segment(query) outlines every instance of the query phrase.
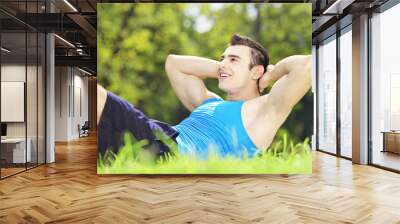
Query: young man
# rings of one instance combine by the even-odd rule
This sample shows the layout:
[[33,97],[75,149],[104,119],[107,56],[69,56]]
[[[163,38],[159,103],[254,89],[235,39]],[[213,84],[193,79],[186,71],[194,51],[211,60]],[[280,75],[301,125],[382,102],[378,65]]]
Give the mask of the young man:
[[[230,45],[222,55],[220,61],[192,56],[169,55],[166,60],[165,68],[171,84],[178,97],[185,107],[192,112],[189,117],[174,126],[148,118],[132,105],[99,87],[98,96],[99,140],[98,138],[99,153],[103,153],[108,147],[117,152],[122,143],[121,133],[130,130],[137,139],[145,139],[149,141],[148,148],[160,155],[168,151],[166,146],[154,136],[153,130],[160,130],[177,142],[180,153],[192,153],[205,158],[211,149],[223,156],[231,155],[240,157],[246,154],[251,157],[261,150],[266,149],[271,143],[277,131],[286,119],[294,106],[305,94],[311,88],[311,56],[291,56],[280,61],[274,66],[269,64],[269,58],[266,50],[258,43],[250,38],[234,35],[231,39]],[[218,79],[219,88],[227,93],[227,100],[208,90],[203,82],[203,78],[214,78]],[[268,94],[259,95],[272,81],[277,81]]]

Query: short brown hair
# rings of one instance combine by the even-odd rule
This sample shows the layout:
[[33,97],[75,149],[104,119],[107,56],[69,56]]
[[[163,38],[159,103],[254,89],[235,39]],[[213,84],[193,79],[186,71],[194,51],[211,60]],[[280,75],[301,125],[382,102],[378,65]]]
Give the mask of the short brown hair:
[[251,61],[249,66],[249,70],[250,69],[257,65],[263,65],[264,69],[264,74],[269,63],[269,57],[266,49],[260,44],[254,40],[249,37],[243,36],[237,35],[239,34],[234,34],[231,39],[230,41],[230,45],[232,46],[237,45],[241,45],[248,46],[251,50]]

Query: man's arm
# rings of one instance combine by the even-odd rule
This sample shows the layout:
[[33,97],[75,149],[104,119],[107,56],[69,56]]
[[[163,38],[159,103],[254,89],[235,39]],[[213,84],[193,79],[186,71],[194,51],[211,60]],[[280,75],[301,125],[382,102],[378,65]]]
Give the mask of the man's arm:
[[294,55],[286,58],[278,62],[274,67],[267,69],[267,72],[260,81],[260,88],[263,89],[272,82],[276,81],[268,95],[261,96],[265,108],[272,109],[279,114],[288,114],[295,105],[307,92],[311,86],[311,68],[312,60],[310,55]]
[[266,72],[261,79],[259,84],[261,90],[267,87],[271,82],[276,81],[269,93],[251,100],[245,102],[243,110],[244,115],[243,120],[246,130],[253,141],[259,149],[266,149],[271,143],[277,131],[286,119],[294,106],[305,94],[311,88],[311,56],[292,56],[282,60],[275,65],[277,66],[269,66]]
[[97,124],[99,124],[100,119],[106,102],[107,96],[107,92],[102,86],[98,85],[97,86]]
[[218,76],[219,62],[214,60],[199,57],[191,56],[168,55],[165,65],[166,72],[169,78],[171,84],[176,94],[185,107],[191,111],[199,105],[205,100],[209,98],[219,98],[218,95],[208,90],[207,89],[202,79],[208,77],[217,78]]

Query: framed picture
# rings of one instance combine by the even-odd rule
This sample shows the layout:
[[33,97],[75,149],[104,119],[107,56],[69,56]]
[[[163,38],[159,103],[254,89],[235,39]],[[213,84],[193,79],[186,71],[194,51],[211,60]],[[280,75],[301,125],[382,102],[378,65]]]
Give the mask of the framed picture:
[[98,174],[261,174],[312,173],[312,159],[309,139],[312,134],[313,98],[311,92],[311,4],[223,3],[186,3],[164,4],[142,3],[98,4]]

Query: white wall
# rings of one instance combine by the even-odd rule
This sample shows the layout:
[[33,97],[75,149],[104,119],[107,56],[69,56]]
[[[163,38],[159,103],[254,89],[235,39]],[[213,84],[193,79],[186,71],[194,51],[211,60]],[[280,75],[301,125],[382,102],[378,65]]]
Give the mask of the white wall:
[[67,67],[56,67],[55,70],[55,141],[68,141],[68,106],[69,108],[68,99],[69,101],[68,90],[69,82],[68,69]]
[[77,70],[75,68],[74,73],[74,83],[73,81],[74,90],[73,92],[74,96],[72,96],[74,100],[74,106],[72,116],[73,114],[72,125],[72,130],[71,134],[74,136],[78,136],[78,130],[77,128],[78,124],[83,125],[85,121],[88,121],[88,78],[80,75],[84,74]]
[[[1,122],[24,122],[25,120],[24,116],[25,88],[25,82],[7,82],[1,81],[1,109],[2,107],[1,114]],[[34,108],[36,108],[36,104],[35,106]]]
[[10,64],[8,65],[2,65],[1,68],[1,75],[2,81],[25,81],[25,69],[26,69],[25,65],[19,65],[13,64],[15,65]]
[[[2,65],[1,68],[1,80],[4,81],[16,81],[25,82],[25,73],[26,73],[25,69],[26,69],[25,65],[10,64],[8,65]],[[10,137],[25,137],[25,122],[7,122],[7,136]],[[4,110],[7,108],[2,108],[0,109]],[[30,70],[29,66],[28,65],[28,70]]]
[[[1,67],[1,81],[4,82],[24,82],[25,84],[25,76],[26,72],[25,69],[26,69],[25,65],[12,64],[6,65],[3,64]],[[11,136],[18,137],[24,137],[25,135],[25,126],[23,121],[21,122],[7,122],[8,126],[8,132],[11,132],[7,135]],[[11,108],[1,108],[3,114],[5,110],[9,110]],[[22,109],[22,113],[24,113],[24,106],[20,109]],[[7,98],[7,96],[2,96],[2,98]],[[28,65],[28,70],[32,69],[31,68],[30,69]]]
[[[4,81],[18,81],[25,82],[25,64],[24,66],[15,64],[16,65],[2,65],[1,68],[1,80]],[[7,136],[10,137],[25,137],[25,123],[23,122],[7,122]],[[3,110],[7,108],[1,108]]]
[[56,67],[56,86],[55,103],[56,111],[55,115],[56,123],[56,132],[55,141],[68,141],[79,138],[78,128],[78,124],[82,126],[88,119],[88,78],[83,76],[84,74],[75,68],[69,67]]
[[[24,138],[25,134],[29,140],[32,153],[31,154],[33,159],[30,161],[36,162],[37,157],[39,159],[38,163],[44,163],[44,144],[44,127],[45,123],[44,118],[44,87],[43,78],[44,74],[42,72],[41,66],[27,66],[19,64],[3,64],[1,67],[2,82],[22,82],[26,83],[26,107],[23,105],[20,109],[22,114],[26,113],[27,117],[26,121],[16,122],[7,122],[7,137],[12,138]],[[12,108],[1,107],[1,110],[12,110]],[[27,75],[27,82],[25,82],[25,78]],[[20,90],[22,95],[24,90]],[[2,98],[7,97],[2,94]]]

